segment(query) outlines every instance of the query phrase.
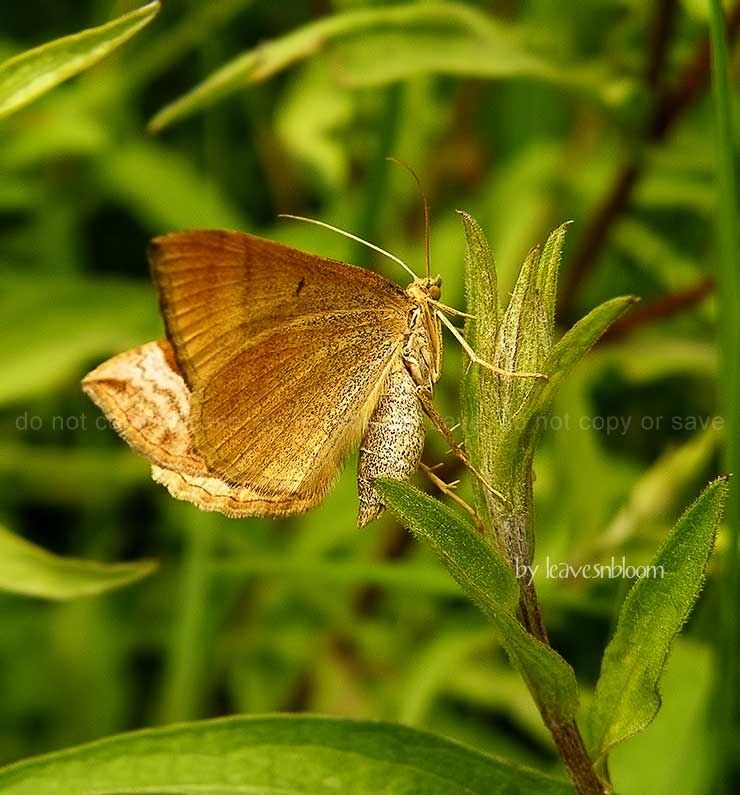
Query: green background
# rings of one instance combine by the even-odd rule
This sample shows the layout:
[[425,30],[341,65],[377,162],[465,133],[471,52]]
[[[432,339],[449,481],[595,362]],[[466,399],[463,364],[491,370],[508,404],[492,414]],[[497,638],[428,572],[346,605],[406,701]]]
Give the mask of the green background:
[[[196,226],[238,228],[377,269],[405,285],[401,269],[331,232],[276,219],[281,211],[313,216],[365,236],[421,270],[423,224],[416,187],[385,155],[400,156],[417,170],[432,206],[432,268],[443,276],[444,301],[463,309],[463,233],[454,209],[470,211],[487,230],[505,296],[528,249],[571,218],[563,265],[562,328],[600,301],[625,292],[642,296],[643,306],[591,355],[564,387],[535,463],[539,561],[647,563],[682,508],[721,467],[716,297],[709,282],[717,257],[713,224],[717,213],[712,105],[708,82],[689,92],[681,81],[707,34],[707,9],[701,1],[472,2],[500,27],[502,46],[478,48],[427,31],[352,37],[153,136],[145,131],[152,116],[232,57],[332,12],[382,4],[170,0],[151,25],[101,64],[0,123],[0,521],[11,530],[57,554],[111,561],[157,558],[159,570],[139,583],[97,599],[57,604],[0,593],[0,764],[134,728],[235,713],[302,711],[397,721],[423,727],[548,772],[560,771],[552,744],[520,679],[512,672],[490,628],[433,558],[389,516],[357,532],[354,458],[324,505],[307,515],[286,520],[227,520],[172,501],[80,392],[79,379],[105,357],[163,334],[144,252],[152,235]],[[726,568],[727,534],[722,533],[701,600],[668,665],[662,714],[644,734],[615,751],[610,767],[620,793],[706,793],[717,742],[708,729],[717,656],[721,572]],[[566,581],[540,577],[538,584],[553,645],[575,666],[586,702],[627,584],[626,580]],[[27,2],[0,7],[0,59],[134,8],[125,2]],[[457,421],[461,351],[450,339],[436,403],[452,425]],[[444,476],[458,476],[441,440],[430,432],[424,460],[445,462]],[[603,202],[621,183],[622,193],[607,212]],[[603,227],[603,241],[589,246],[589,234]],[[738,752],[737,729],[728,744]]]

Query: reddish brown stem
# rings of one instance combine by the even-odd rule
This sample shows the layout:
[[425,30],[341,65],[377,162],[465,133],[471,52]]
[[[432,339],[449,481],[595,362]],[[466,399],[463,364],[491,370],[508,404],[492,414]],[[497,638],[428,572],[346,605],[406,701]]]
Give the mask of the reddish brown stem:
[[[580,731],[575,721],[562,722],[556,719],[544,705],[539,705],[543,719],[552,737],[579,795],[606,795],[610,791],[595,772]],[[534,584],[520,580],[520,619],[528,632],[549,647],[549,641],[542,617]]]
[[[596,263],[609,237],[612,228],[629,204],[635,188],[643,175],[644,167],[640,150],[638,146],[636,153],[618,172],[610,188],[594,213],[584,233],[564,282],[564,287],[560,296],[559,314],[566,319],[583,283]],[[684,113],[707,88],[710,72],[710,45],[707,37],[698,46],[693,56],[674,83],[657,98],[642,144],[656,144],[664,140]],[[736,3],[727,16],[726,22],[728,43],[732,44],[740,31],[740,3]],[[654,85],[658,85],[658,76],[652,75],[650,66],[647,79]],[[668,43],[658,36],[659,46],[664,47]],[[661,64],[665,56],[658,58],[654,55],[654,62]]]
[[655,299],[638,305],[634,310],[613,324],[601,338],[599,343],[610,342],[632,333],[638,329],[679,313],[697,304],[713,291],[715,283],[713,277],[705,277],[696,284],[682,290],[666,294]]

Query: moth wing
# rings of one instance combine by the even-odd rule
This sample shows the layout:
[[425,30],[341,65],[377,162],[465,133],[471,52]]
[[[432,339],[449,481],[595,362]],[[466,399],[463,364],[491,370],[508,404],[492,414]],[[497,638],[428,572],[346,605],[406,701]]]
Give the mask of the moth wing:
[[88,374],[82,381],[82,389],[102,410],[120,436],[136,451],[151,461],[165,467],[176,467],[193,473],[203,469],[203,463],[194,448],[188,424],[190,409],[190,393],[177,367],[171,345],[165,339],[142,345],[108,359]]
[[[279,515],[286,512],[279,504],[261,497],[248,487],[230,484],[210,473],[202,457],[195,448],[188,421],[191,395],[178,369],[170,343],[166,339],[141,345],[107,360],[86,376],[82,383],[84,391],[101,408],[116,430],[133,449],[152,462],[152,479],[166,486],[174,497],[191,502],[202,510],[218,511],[232,517]],[[297,501],[291,505],[291,512],[306,510],[311,506]]]
[[292,505],[314,505],[322,499],[338,472],[345,455],[359,443],[384,386],[388,374],[400,355],[405,328],[397,314],[368,310],[304,317],[261,335],[256,342],[238,354],[193,395],[191,421],[197,448],[213,474],[228,482],[247,486],[262,498],[293,512]]
[[165,486],[173,498],[187,501],[195,505],[201,510],[218,512],[232,518],[241,518],[255,516],[280,516],[297,513],[308,510],[315,504],[314,500],[294,500],[286,504],[283,500],[266,498],[257,494],[249,487],[229,483],[208,473],[204,465],[200,474],[194,474],[176,470],[172,470],[152,464],[152,477],[155,482]]
[[278,243],[240,232],[199,230],[170,234],[154,239],[150,246],[149,257],[168,336],[174,347],[177,360],[186,382],[193,389],[206,383],[257,337],[278,327],[304,318],[346,311],[383,310],[405,320],[410,300],[398,285],[371,271],[303,252]]

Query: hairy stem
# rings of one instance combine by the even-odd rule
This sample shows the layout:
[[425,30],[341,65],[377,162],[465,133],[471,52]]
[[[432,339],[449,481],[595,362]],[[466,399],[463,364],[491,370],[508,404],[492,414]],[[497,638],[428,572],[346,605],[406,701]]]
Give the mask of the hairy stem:
[[[610,790],[601,780],[596,773],[575,720],[564,722],[558,720],[544,707],[538,704],[544,722],[549,730],[564,764],[567,769],[579,795],[606,795]],[[534,584],[522,580],[520,595],[520,619],[528,631],[545,645],[550,646],[546,630],[544,625]]]
[[[574,719],[563,723],[533,693],[537,706],[579,795],[607,795],[611,790],[599,777],[595,771],[579,729]],[[494,513],[496,525],[503,522],[507,539],[505,552],[512,567],[523,562],[529,567],[533,560],[532,539],[533,533],[529,519],[532,515],[532,490],[530,485],[511,501],[520,503],[515,510],[504,516],[500,512]],[[528,632],[547,647],[551,648],[541,611],[534,583],[524,577],[518,579],[520,589],[519,610],[519,619]],[[503,535],[499,526],[498,538]]]

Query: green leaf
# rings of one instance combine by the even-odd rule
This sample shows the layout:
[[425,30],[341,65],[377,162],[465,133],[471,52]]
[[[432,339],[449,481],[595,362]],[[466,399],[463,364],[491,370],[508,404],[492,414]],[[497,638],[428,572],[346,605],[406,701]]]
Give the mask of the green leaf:
[[[466,239],[465,256],[465,282],[467,310],[472,316],[465,322],[465,338],[482,359],[492,362],[495,356],[497,331],[499,326],[500,312],[495,262],[486,238],[480,226],[472,216],[462,211],[457,211],[463,224]],[[480,367],[471,367],[466,370],[461,383],[461,394],[463,429],[467,450],[473,463],[483,472],[490,471],[490,461],[486,459],[486,453],[493,446],[484,444],[483,437],[488,428],[487,418],[491,407],[499,405],[499,380],[489,371]],[[481,492],[476,503],[480,506],[486,505]],[[480,492],[480,484],[476,481],[475,486],[476,492]]]
[[283,95],[275,119],[275,129],[286,151],[323,179],[324,183],[336,189],[345,184],[349,168],[349,160],[344,142],[339,134],[352,118],[355,103],[352,94],[334,89],[328,66],[324,61],[312,61],[301,70]]
[[453,3],[430,3],[405,6],[353,10],[321,19],[249,51],[222,67],[189,92],[164,108],[151,120],[150,130],[157,131],[250,84],[266,80],[288,67],[321,51],[329,51],[332,66],[344,86],[376,86],[426,73],[436,73],[494,78],[521,76],[539,79],[584,91],[607,102],[622,102],[626,95],[626,86],[588,68],[561,68],[527,50],[513,30],[476,9]]
[[491,757],[432,734],[392,724],[310,716],[283,716],[275,715],[212,720],[120,735],[57,753],[31,759],[0,770],[0,789],[4,795],[74,795],[134,792],[188,795],[199,793],[284,793],[314,795],[321,793],[383,793],[387,795],[476,795],[565,795],[574,791],[568,784]]
[[0,65],[0,118],[8,115],[31,102],[65,80],[81,72],[96,63],[130,38],[151,21],[159,11],[160,3],[156,0],[106,24],[55,40],[15,56]]
[[55,600],[67,600],[92,596],[135,582],[150,574],[157,565],[151,561],[116,564],[106,564],[77,559],[59,557],[27,541],[0,527],[0,591]]
[[607,329],[636,303],[637,299],[632,296],[620,296],[601,304],[576,323],[554,346],[545,364],[545,369],[548,376],[548,381],[538,381],[528,401],[528,407],[523,410],[520,415],[529,415],[531,407],[540,410],[550,406],[556,392],[571,370],[589,351]]
[[[530,250],[520,271],[498,331],[496,342],[496,351],[492,363],[505,371],[541,372],[541,368],[548,351],[543,346],[545,316],[537,290],[538,271],[540,256],[539,247]],[[513,378],[505,376],[495,376],[499,383],[499,403],[497,407],[501,423],[506,426],[517,408],[538,382],[534,378]]]
[[[537,247],[531,250],[521,269],[507,307],[502,318],[497,304],[495,268],[486,239],[477,223],[468,214],[460,213],[466,233],[466,286],[470,311],[476,318],[467,321],[466,332],[480,356],[507,371],[545,372],[549,380],[498,376],[478,367],[471,367],[463,378],[462,391],[463,421],[465,439],[473,461],[498,489],[511,497],[516,507],[528,497],[531,461],[542,424],[558,389],[577,362],[584,356],[610,324],[629,308],[634,299],[630,297],[614,299],[597,308],[579,322],[553,346],[553,336],[558,274],[563,243],[568,224],[564,223],[550,234],[541,253]],[[490,519],[487,503],[477,486],[477,506],[485,518]]]
[[532,387],[526,399],[517,412],[513,422],[500,438],[495,455],[494,483],[508,484],[523,480],[522,472],[528,467],[542,427],[541,418],[547,415],[557,391],[573,368],[586,354],[608,327],[634,304],[636,299],[630,296],[622,296],[603,303],[575,324],[552,349],[543,369],[548,375],[548,381],[537,381]]
[[207,3],[193,4],[186,13],[178,14],[174,24],[158,33],[156,39],[147,43],[147,47],[137,54],[135,61],[127,65],[125,80],[129,86],[136,86],[141,83],[150,81],[174,66],[191,51],[206,42],[215,41],[218,29],[234,24],[234,19],[246,8],[253,4],[255,0],[211,0]]
[[471,345],[483,359],[493,358],[495,338],[498,329],[500,312],[498,295],[497,276],[494,259],[484,233],[477,221],[468,213],[458,210],[457,212],[463,224],[466,239],[465,258],[465,282],[467,306],[472,317],[466,322],[466,336]]
[[559,270],[565,235],[570,222],[565,222],[555,229],[549,236],[543,248],[537,272],[537,279],[536,286],[545,317],[544,330],[545,335],[544,346],[548,349],[551,344],[554,330]]
[[345,561],[301,555],[267,557],[253,554],[247,557],[238,557],[233,555],[213,563],[214,570],[221,576],[227,574],[247,576],[260,575],[270,575],[290,578],[291,582],[301,583],[315,581],[324,582],[341,586],[374,585],[391,590],[412,591],[417,594],[446,597],[460,596],[460,589],[438,566],[413,563],[386,563],[375,560],[368,562],[356,560]]
[[[84,279],[76,276],[50,277],[45,275],[3,274],[5,288],[0,296],[0,311],[5,321],[3,345],[0,362],[3,377],[0,383],[0,406],[47,390],[66,378],[79,375],[79,366],[97,355],[104,355],[150,339],[158,334],[159,323],[156,317],[156,303],[151,288],[145,283],[119,279]],[[141,270],[145,273],[146,263],[142,253]],[[15,422],[22,422],[26,415],[19,415]]]
[[613,552],[634,536],[647,525],[653,524],[672,511],[680,502],[688,483],[694,483],[707,466],[718,446],[719,438],[716,430],[710,427],[705,431],[694,435],[685,443],[664,453],[656,462],[639,477],[632,487],[621,508],[616,515],[592,542],[592,550],[604,550]]
[[247,224],[241,213],[224,195],[212,178],[196,169],[187,157],[155,142],[139,142],[113,150],[98,163],[97,176],[103,192],[128,206],[150,230],[167,231],[185,228],[215,228],[244,229]]
[[519,598],[519,589],[514,574],[504,559],[460,516],[437,500],[404,483],[391,480],[376,481],[376,486],[389,506],[415,535],[428,543],[459,584],[494,624],[515,667],[520,671],[537,701],[557,719],[567,721],[574,717],[578,704],[577,684],[573,671],[565,660],[526,631],[515,615]]
[[715,676],[712,649],[677,636],[661,682],[661,689],[664,697],[661,709],[653,722],[647,729],[613,750],[609,757],[609,772],[615,791],[621,795],[706,795],[714,754],[712,733],[707,718]]
[[686,620],[700,592],[728,490],[727,478],[719,478],[711,483],[681,517],[671,533],[650,564],[656,575],[638,579],[629,592],[622,607],[615,633],[606,649],[590,715],[591,745],[596,758],[603,756],[616,744],[645,728],[654,718],[660,707],[659,680],[667,659],[672,641]]

